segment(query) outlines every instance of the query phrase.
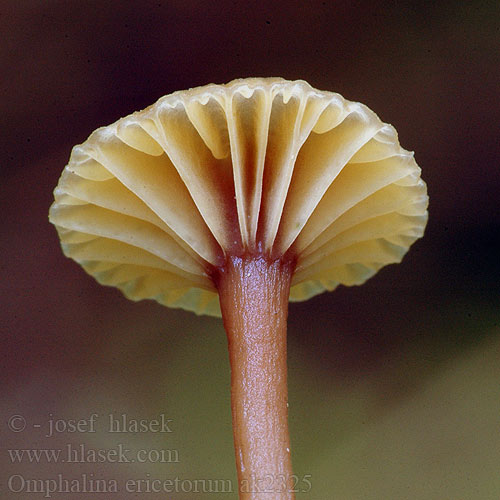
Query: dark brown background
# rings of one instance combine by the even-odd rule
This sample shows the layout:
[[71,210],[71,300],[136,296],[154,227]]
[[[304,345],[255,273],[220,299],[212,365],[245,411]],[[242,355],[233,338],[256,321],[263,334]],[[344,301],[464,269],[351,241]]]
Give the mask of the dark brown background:
[[[290,307],[290,415],[296,474],[311,474],[313,487],[304,499],[470,498],[489,500],[500,496],[499,290],[500,190],[499,8],[496,2],[327,2],[155,1],[25,1],[0,4],[0,140],[2,252],[0,293],[2,305],[2,457],[6,476],[0,478],[1,498],[11,498],[7,479],[16,473],[29,477],[78,476],[84,471],[119,481],[139,477],[234,478],[228,395],[228,367],[221,321],[145,303],[130,303],[115,290],[101,287],[62,255],[54,229],[46,222],[53,190],[74,144],[84,141],[92,130],[148,105],[171,91],[248,76],[278,76],[304,79],[317,88],[334,91],[364,103],[397,128],[402,146],[414,151],[430,193],[429,224],[424,239],[416,243],[400,266],[389,266],[362,287],[343,288]],[[110,449],[121,442],[135,448],[177,448],[181,459],[179,464],[28,465],[11,463],[6,449],[61,447],[69,442]],[[175,432],[166,437],[152,434],[116,438],[105,431],[105,418],[110,412],[143,419],[164,413],[174,420]],[[64,435],[49,439],[31,425],[45,425],[49,418],[87,418],[94,411],[101,416],[98,434]],[[23,414],[29,427],[22,433],[11,433],[6,423],[13,414]],[[178,493],[170,498],[218,498],[217,494]],[[157,498],[153,496],[121,492],[120,498]]]

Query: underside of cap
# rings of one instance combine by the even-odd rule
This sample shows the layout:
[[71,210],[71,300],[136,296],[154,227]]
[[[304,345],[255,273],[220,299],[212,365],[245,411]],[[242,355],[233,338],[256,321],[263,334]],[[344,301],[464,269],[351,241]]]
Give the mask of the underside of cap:
[[362,104],[345,100],[340,94],[318,91],[302,80],[292,82],[277,78],[253,78],[234,81],[226,85],[209,85],[165,96],[153,105],[94,132],[82,145],[76,146],[56,188],[49,218],[58,230],[64,253],[78,262],[102,284],[117,286],[132,300],[151,298],[167,306],[180,307],[201,314],[220,315],[218,295],[210,276],[213,269],[223,264],[228,256],[255,254],[276,258],[292,255],[297,263],[289,299],[302,300],[340,285],[361,284],[384,265],[400,261],[414,241],[423,235],[427,219],[427,191],[412,153],[400,148],[396,132]]

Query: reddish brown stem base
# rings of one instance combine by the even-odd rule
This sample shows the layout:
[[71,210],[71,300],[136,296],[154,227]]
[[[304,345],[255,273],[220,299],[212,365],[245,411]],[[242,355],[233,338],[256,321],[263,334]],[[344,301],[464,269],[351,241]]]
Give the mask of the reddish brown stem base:
[[263,256],[230,259],[216,277],[225,329],[227,333],[231,370],[231,399],[234,439],[240,500],[294,500],[292,470],[288,429],[286,325],[290,284],[293,267],[292,263],[279,261],[268,261]]

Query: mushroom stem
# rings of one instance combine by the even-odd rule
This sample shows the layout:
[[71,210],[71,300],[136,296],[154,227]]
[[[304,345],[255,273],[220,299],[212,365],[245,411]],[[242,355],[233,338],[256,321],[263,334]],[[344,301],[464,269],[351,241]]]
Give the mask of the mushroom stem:
[[231,398],[233,430],[240,500],[294,500],[293,483],[288,424],[287,381],[287,353],[286,330],[290,282],[294,266],[292,262],[281,259],[272,261],[262,256],[230,257],[225,265],[220,268],[215,280],[219,293],[224,325],[227,333],[231,370]]

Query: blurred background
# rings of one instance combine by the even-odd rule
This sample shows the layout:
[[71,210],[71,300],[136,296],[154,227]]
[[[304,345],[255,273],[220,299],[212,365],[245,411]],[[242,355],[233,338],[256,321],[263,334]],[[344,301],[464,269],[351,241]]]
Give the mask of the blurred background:
[[[362,287],[344,288],[289,307],[289,389],[292,450],[299,500],[374,500],[401,499],[497,500],[500,496],[500,201],[500,97],[500,10],[497,1],[387,2],[308,1],[265,2],[172,0],[112,1],[3,0],[0,4],[0,75],[1,331],[1,498],[44,498],[88,499],[90,488],[118,486],[118,494],[93,492],[91,498],[154,499],[237,498],[229,398],[229,369],[222,321],[164,308],[152,302],[130,303],[117,290],[102,287],[62,254],[55,231],[46,218],[53,191],[73,145],[83,142],[92,130],[149,105],[172,91],[249,76],[278,76],[305,80],[318,89],[337,91],[349,99],[363,102],[398,130],[402,147],[414,150],[430,195],[429,222],[425,237],[414,245],[401,265],[386,267]],[[109,416],[157,420],[163,413],[172,432],[109,433]],[[86,455],[75,463],[14,456],[12,450],[64,449],[68,446]],[[142,454],[143,462],[117,463],[109,454],[99,463],[87,463],[92,450],[118,450],[120,446]],[[153,493],[152,480],[179,479],[172,493]],[[81,492],[61,492],[70,479],[76,480]],[[84,421],[75,432],[70,421]]]

